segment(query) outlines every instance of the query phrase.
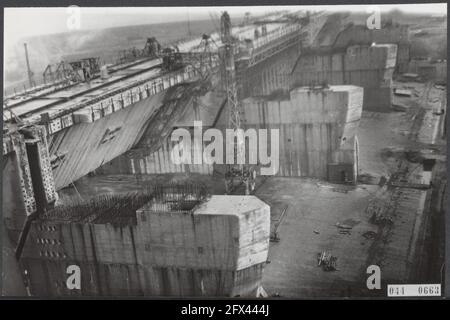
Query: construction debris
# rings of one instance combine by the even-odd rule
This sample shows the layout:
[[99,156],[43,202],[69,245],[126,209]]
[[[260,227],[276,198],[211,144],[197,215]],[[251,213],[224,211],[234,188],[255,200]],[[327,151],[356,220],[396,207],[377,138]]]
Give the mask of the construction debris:
[[332,254],[326,251],[324,251],[318,254],[318,266],[321,266],[324,271],[336,271],[337,269],[337,257],[330,255]]
[[332,191],[335,192],[344,193],[348,193],[348,190],[346,189],[337,188],[333,188]]
[[394,104],[394,102],[392,105],[392,109],[395,111],[402,112],[406,112],[408,109],[409,108],[405,106],[400,104]]
[[376,232],[372,231],[366,231],[362,236],[366,239],[372,239],[376,238],[376,237],[378,234]]
[[342,224],[338,222],[337,224],[336,222],[336,227],[340,229],[347,229],[349,230],[353,228],[354,227],[349,225],[343,224]]
[[379,225],[383,225],[392,224],[393,222],[392,217],[386,213],[388,212],[385,202],[375,201],[374,201],[367,207],[366,212],[371,215],[369,221],[374,224]]
[[394,90],[394,94],[399,96],[403,96],[410,97],[412,94],[411,90],[401,89],[397,88],[395,89]]
[[399,81],[403,81],[401,82],[408,81],[416,81],[421,80],[418,78],[420,78],[418,74],[414,73],[404,73],[402,74],[401,74],[398,80]]
[[374,224],[379,225],[386,225],[393,224],[393,219],[389,216],[383,213],[385,212],[382,211],[374,211],[369,221]]

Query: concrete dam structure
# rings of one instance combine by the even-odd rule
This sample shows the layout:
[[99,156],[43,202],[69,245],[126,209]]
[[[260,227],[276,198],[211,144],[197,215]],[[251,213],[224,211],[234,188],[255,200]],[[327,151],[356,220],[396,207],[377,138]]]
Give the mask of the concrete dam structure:
[[[278,129],[280,133],[279,152],[281,161],[277,175],[310,177],[328,179],[332,173],[334,167],[345,168],[346,174],[345,181],[355,183],[357,176],[357,141],[356,132],[361,116],[363,101],[363,89],[355,86],[332,86],[328,88],[319,87],[315,88],[303,87],[293,89],[287,99],[249,98],[243,100],[243,110],[246,119],[244,129]],[[141,174],[187,173],[197,173],[211,175],[221,170],[221,166],[210,164],[194,164],[194,156],[200,147],[204,148],[209,144],[205,141],[201,146],[192,145],[191,164],[173,165],[171,152],[174,144],[169,137],[156,143],[152,134],[146,133],[135,148],[106,164],[99,169],[102,173]],[[225,138],[226,134],[228,111],[223,109],[223,100],[212,93],[204,97],[204,104],[208,103],[208,112],[201,113],[198,120],[202,121],[203,131],[211,127],[221,130]],[[188,105],[186,115],[173,125],[172,129],[185,127],[193,133],[193,108]],[[150,145],[159,149],[151,153]],[[248,157],[249,150],[247,145],[246,153]],[[226,140],[222,150],[226,149]],[[336,182],[342,179],[331,179]]]
[[[9,123],[19,122],[18,127],[41,125],[41,140],[46,152],[45,169],[36,173],[51,175],[51,201],[37,201],[42,192],[30,164],[35,162],[30,153],[20,152],[11,141],[4,143],[4,155],[13,158],[17,174],[9,181],[25,181],[22,190],[2,207],[10,212],[7,242],[20,258],[15,264],[32,295],[56,296],[70,294],[64,287],[65,270],[71,263],[80,267],[82,274],[90,274],[83,278],[81,295],[158,295],[259,296],[263,268],[267,259],[270,222],[270,208],[254,196],[226,199],[213,195],[210,200],[201,199],[184,210],[171,209],[171,200],[159,198],[160,204],[152,209],[151,200],[135,200],[120,212],[119,228],[112,217],[99,215],[100,202],[107,209],[109,201],[100,199],[98,203],[73,204],[67,213],[63,204],[58,204],[56,191],[73,186],[75,181],[88,174],[105,169],[128,152],[154,158],[153,173],[182,172],[184,167],[172,165],[165,143],[176,125],[189,120],[196,94],[202,102],[220,102],[214,112],[200,112],[200,117],[208,117],[211,126],[219,118],[227,100],[219,90],[217,52],[212,51],[207,66],[197,62],[195,48],[201,40],[196,39],[187,43],[179,44],[180,52],[164,51],[162,59],[154,54],[111,68],[106,76],[79,81],[78,75],[87,76],[87,70],[94,70],[93,59],[81,63],[84,67],[67,87],[61,85],[47,86],[23,96],[8,99],[4,108]],[[285,49],[297,46],[301,40],[298,32],[301,27],[287,20],[282,23],[268,23],[265,33],[254,42],[249,54],[254,65],[259,65],[268,58],[283,55]],[[215,89],[213,93],[197,93],[205,72],[209,72]],[[253,37],[253,27],[243,26],[232,29],[237,35]],[[10,136],[24,142],[29,138],[9,124]],[[134,175],[142,161],[131,161],[129,168]],[[89,205],[95,208],[90,216],[80,217]],[[11,195],[15,189],[4,181],[6,195]],[[25,211],[19,206],[10,210],[17,203],[30,203]],[[183,57],[191,63],[182,66],[178,61]],[[227,208],[222,204],[232,202],[239,206]],[[206,167],[207,173],[213,173],[212,167]],[[186,201],[187,193],[183,195],[183,209]],[[190,167],[186,172],[195,172],[195,167]],[[220,44],[218,35],[211,35]],[[180,241],[179,246],[171,247],[176,241]]]
[[[287,209],[275,220],[271,207],[277,200],[268,203],[250,192],[242,196],[237,189],[215,192],[201,183],[188,185],[178,181],[226,179],[228,164],[175,164],[172,158],[174,144],[171,134],[180,127],[194,133],[194,121],[202,121],[204,131],[217,128],[224,136],[234,112],[240,120],[238,129],[278,129],[279,166],[275,178],[311,178],[356,189],[360,170],[359,128],[364,111],[386,112],[391,110],[393,74],[408,60],[408,42],[403,26],[392,31],[368,32],[359,27],[341,24],[330,37],[323,38],[324,27],[329,28],[336,17],[321,12],[310,14],[296,13],[292,15],[278,13],[226,29],[227,19],[221,20],[221,31],[182,41],[163,49],[155,41],[131,61],[103,67],[101,73],[92,59],[76,61],[72,76],[21,95],[7,97],[4,102],[5,127],[3,149],[3,208],[5,224],[4,239],[13,255],[5,259],[16,268],[3,276],[19,276],[30,296],[81,296],[258,297],[267,296],[263,284],[264,272],[269,261],[269,241],[277,242],[277,229]],[[119,174],[135,180],[137,188],[127,193],[116,192],[113,185],[101,194],[84,194],[77,189],[79,180]],[[72,266],[81,273],[80,289],[72,290],[67,285],[67,268]],[[192,144],[191,157],[209,144],[202,140],[201,145]],[[68,199],[66,195],[73,191],[76,197]],[[224,151],[231,142],[223,140]],[[232,99],[239,110],[232,110]],[[227,53],[232,52],[230,60],[226,60]]]

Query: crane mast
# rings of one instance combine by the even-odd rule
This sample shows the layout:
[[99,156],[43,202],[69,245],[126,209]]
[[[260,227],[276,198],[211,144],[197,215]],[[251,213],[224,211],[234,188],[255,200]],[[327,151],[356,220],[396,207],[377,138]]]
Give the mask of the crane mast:
[[[229,128],[236,131],[242,129],[241,116],[242,115],[241,104],[238,97],[236,80],[235,59],[235,47],[231,29],[231,22],[230,17],[226,11],[221,15],[220,28],[220,33],[223,46],[221,52],[221,57],[222,79],[225,88],[227,100],[227,105],[229,114],[228,123]],[[233,143],[234,147],[234,160],[233,164],[227,164],[225,176],[225,185],[227,193],[231,193],[238,185],[245,184],[245,194],[249,194],[254,188],[254,180],[256,177],[256,173],[252,168],[245,164],[237,164],[237,158],[238,154],[245,154],[245,141],[243,135],[237,134],[237,143]]]
[[235,49],[231,33],[231,25],[229,16],[227,12],[224,12],[221,19],[221,39],[223,44],[222,53],[222,63],[223,79],[225,87],[227,99],[228,108],[230,114],[228,124],[230,128],[237,129],[241,128],[240,110],[240,105],[237,94],[236,77],[235,67],[234,50]]

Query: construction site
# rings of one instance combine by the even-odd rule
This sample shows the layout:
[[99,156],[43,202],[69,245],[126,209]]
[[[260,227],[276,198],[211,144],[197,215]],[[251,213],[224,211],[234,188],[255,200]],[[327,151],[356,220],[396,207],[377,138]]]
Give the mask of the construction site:
[[[438,29],[446,35],[447,17],[416,20],[416,25],[385,18],[379,28],[368,28],[365,14],[298,10],[253,16],[249,13],[237,24],[227,11],[213,18],[217,30],[177,41],[165,47],[152,34],[142,41],[142,49],[124,49],[116,63],[105,63],[96,55],[50,64],[43,70],[40,85],[30,67],[27,43],[24,47],[29,87],[4,94],[3,107],[2,295],[44,297],[82,296],[211,297],[275,297],[286,298],[386,296],[386,284],[443,283],[444,223],[446,196],[446,80],[447,60],[417,55],[413,49],[422,33]],[[198,162],[208,148],[208,131],[225,136],[230,129],[236,132],[278,132],[257,143],[270,145],[266,158],[251,162],[250,134],[230,141],[214,139],[213,158],[218,159],[217,145],[230,152],[233,161],[243,154],[244,162]],[[174,134],[178,129],[204,138],[189,145],[187,162],[174,163]],[[367,288],[368,266],[380,266],[382,287],[378,291]],[[68,287],[68,267],[78,267],[81,276],[79,286]],[[265,173],[270,166],[274,174]]]

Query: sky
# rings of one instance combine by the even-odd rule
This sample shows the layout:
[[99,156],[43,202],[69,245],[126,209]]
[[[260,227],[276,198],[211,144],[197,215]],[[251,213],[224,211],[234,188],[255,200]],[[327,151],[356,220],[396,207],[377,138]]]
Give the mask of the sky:
[[[329,10],[338,11],[342,10],[359,11],[366,11],[369,5],[342,5],[340,6],[270,6],[234,7],[121,7],[100,8],[92,7],[79,8],[80,16],[79,30],[99,29],[120,26],[148,24],[181,21],[187,21],[189,15],[190,20],[210,19],[210,12],[218,13],[227,10],[231,16],[241,18],[247,11],[254,15],[258,15],[277,10]],[[72,31],[66,26],[71,13],[67,7],[49,8],[36,8],[4,8],[4,33],[5,49],[21,40],[23,37]],[[415,13],[421,13],[442,14],[447,12],[446,3],[433,4],[393,5],[379,5],[381,11],[394,9],[396,8],[406,12]]]

